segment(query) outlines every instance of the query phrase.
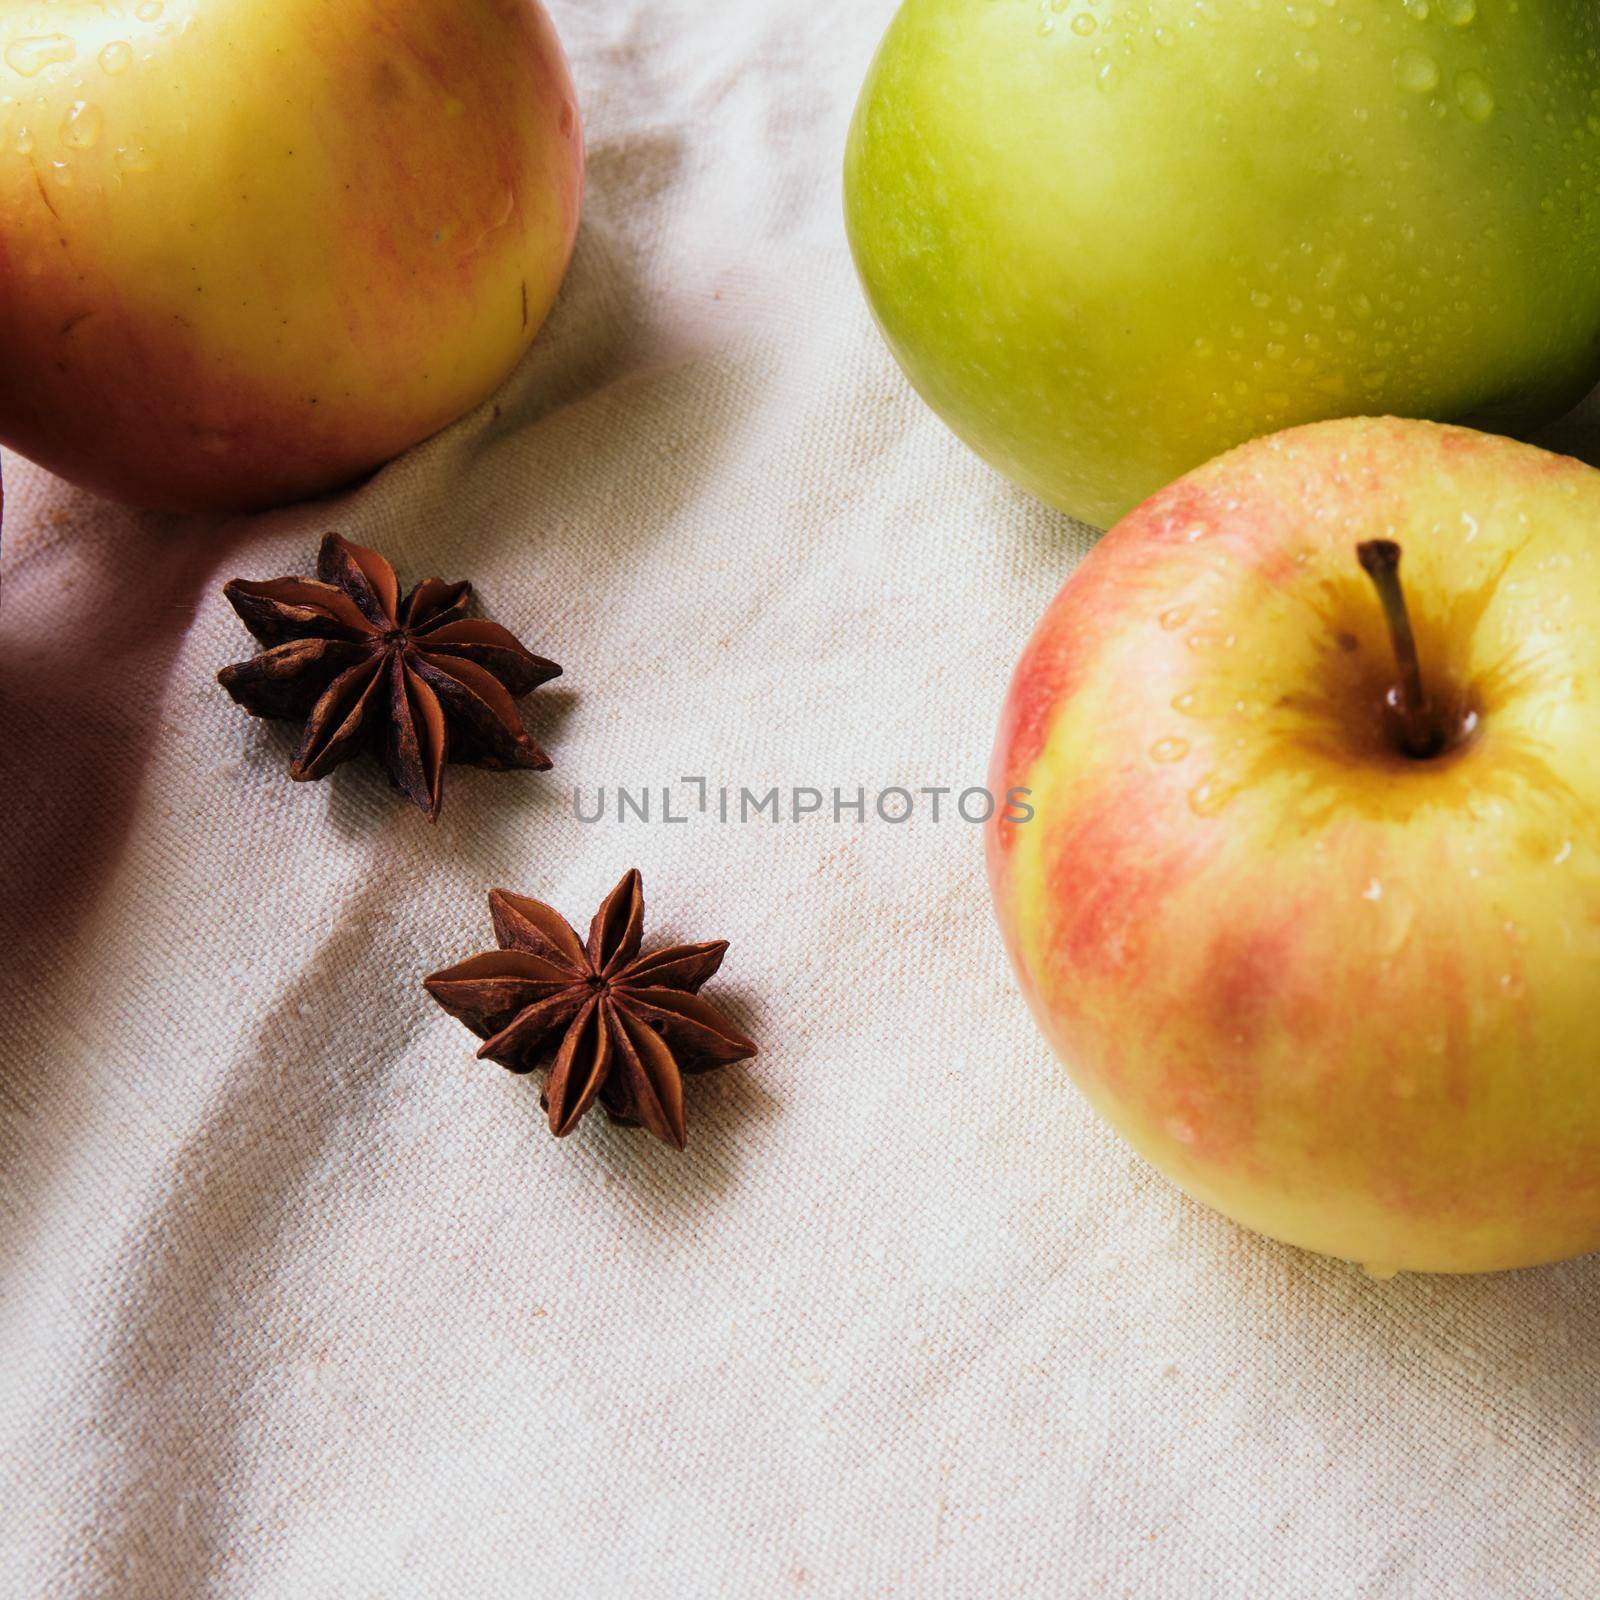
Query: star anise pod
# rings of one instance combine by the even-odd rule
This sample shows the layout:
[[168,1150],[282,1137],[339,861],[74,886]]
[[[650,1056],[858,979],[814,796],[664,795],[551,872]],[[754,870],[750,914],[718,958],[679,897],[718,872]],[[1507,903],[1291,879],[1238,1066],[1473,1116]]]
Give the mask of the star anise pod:
[[429,577],[401,598],[394,568],[382,555],[330,533],[322,540],[315,579],[291,576],[267,582],[231,581],[222,590],[251,633],[267,648],[262,654],[222,669],[217,679],[238,703],[257,716],[305,721],[305,731],[289,766],[291,778],[314,781],[367,748],[385,762],[392,779],[432,820],[438,816],[447,761],[491,768],[548,769],[550,760],[524,730],[514,700],[561,673],[559,665],[530,653],[509,631],[493,622],[468,616],[472,586]]
[[571,1130],[597,1098],[612,1121],[639,1125],[680,1150],[686,1145],[682,1076],[752,1058],[758,1049],[697,993],[722,964],[726,941],[678,945],[639,955],[644,911],[640,873],[630,869],[596,912],[586,941],[549,905],[497,889],[488,896],[499,950],[474,957],[427,977],[423,985],[440,1005],[486,1041],[477,1053],[521,1074],[548,1063],[551,1068],[543,1096],[552,1132],[559,1138]]

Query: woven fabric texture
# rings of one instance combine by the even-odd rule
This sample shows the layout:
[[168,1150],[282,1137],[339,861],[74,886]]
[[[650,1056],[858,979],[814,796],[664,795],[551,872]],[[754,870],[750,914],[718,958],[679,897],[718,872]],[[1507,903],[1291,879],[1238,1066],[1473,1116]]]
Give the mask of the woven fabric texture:
[[[1600,1269],[1592,1262],[1497,1278],[1387,1282],[1250,1237],[1179,1196],[1095,1122],[1036,1035],[1008,972],[987,899],[979,830],[954,812],[956,794],[980,783],[1012,661],[1093,535],[1011,489],[956,443],[911,394],[869,322],[842,238],[838,171],[850,108],[892,0],[555,0],[587,122],[590,192],[576,261],[552,322],[496,400],[342,498],[255,518],[184,522],[114,509],[7,457],[0,699],[8,803],[0,841],[0,1594],[21,1600],[602,1595],[698,1596],[1591,1597],[1599,1585]],[[525,703],[529,729],[556,759],[550,774],[453,771],[435,829],[362,764],[315,786],[286,781],[293,730],[248,719],[213,681],[251,642],[217,591],[222,580],[308,570],[326,528],[387,551],[403,576],[471,577],[486,611],[567,672]],[[560,1145],[544,1131],[535,1083],[473,1060],[474,1040],[422,993],[422,975],[491,944],[485,892],[498,885],[551,901],[580,924],[629,865],[643,869],[650,937],[732,941],[709,995],[764,1046],[756,1062],[690,1082],[685,1156],[594,1117]],[[777,788],[785,814],[739,820],[740,792]],[[617,788],[654,792],[651,821],[616,820]],[[910,820],[884,821],[876,800],[913,790]],[[823,810],[795,821],[793,789],[820,790]]]

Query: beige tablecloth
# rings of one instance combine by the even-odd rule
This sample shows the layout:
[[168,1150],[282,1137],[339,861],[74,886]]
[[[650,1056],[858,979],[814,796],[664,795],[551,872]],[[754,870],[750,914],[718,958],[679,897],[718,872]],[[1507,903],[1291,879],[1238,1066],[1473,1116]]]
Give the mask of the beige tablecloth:
[[[1011,661],[1091,535],[1011,490],[954,442],[910,393],[868,322],[843,242],[837,176],[847,115],[891,0],[566,0],[553,6],[587,113],[591,184],[581,247],[556,317],[497,401],[338,501],[247,520],[191,524],[112,509],[7,458],[3,596],[4,876],[0,907],[0,1595],[14,1598],[605,1596],[1595,1596],[1599,1268],[1592,1262],[1492,1279],[1368,1281],[1355,1270],[1253,1239],[1183,1199],[1097,1125],[1050,1059],[1014,990],[990,916],[977,830],[923,799],[905,824],[870,814],[879,790],[979,784]],[[306,569],[327,526],[390,552],[405,575],[472,576],[488,611],[568,670],[526,704],[552,774],[455,773],[434,830],[366,766],[299,787],[282,775],[293,736],[244,717],[212,679],[249,646],[217,583]],[[484,891],[504,884],[582,917],[636,863],[656,935],[732,941],[712,990],[765,1048],[756,1063],[691,1082],[687,1156],[595,1120],[558,1145],[543,1130],[535,1084],[472,1060],[472,1039],[422,994],[421,975],[489,944]],[[720,786],[866,790],[870,815],[719,823]],[[682,824],[576,820],[617,787],[671,786]]]

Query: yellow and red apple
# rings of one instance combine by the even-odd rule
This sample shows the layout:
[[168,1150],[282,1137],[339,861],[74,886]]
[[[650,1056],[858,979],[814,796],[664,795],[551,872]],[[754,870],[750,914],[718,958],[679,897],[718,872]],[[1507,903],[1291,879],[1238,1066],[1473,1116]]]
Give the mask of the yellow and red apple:
[[[1144,1155],[1191,1194],[1266,1235],[1382,1269],[1469,1271],[1525,1266],[1600,1249],[1600,472],[1522,444],[1423,422],[1358,420],[1317,424],[1240,447],[1162,491],[1117,525],[1063,588],[1027,646],[1012,683],[995,754],[993,788],[1030,788],[1033,820],[990,824],[992,890],[1013,961],[1040,1026],[1091,1103]],[[1384,599],[1410,622],[1418,677],[1409,689]]]
[[276,503],[339,485],[437,430],[489,394],[520,358],[553,302],[572,251],[582,191],[582,142],[572,81],[549,19],[537,0],[409,0],[403,5],[315,0],[0,0],[0,440],[76,482],[122,500],[175,509],[238,509]]

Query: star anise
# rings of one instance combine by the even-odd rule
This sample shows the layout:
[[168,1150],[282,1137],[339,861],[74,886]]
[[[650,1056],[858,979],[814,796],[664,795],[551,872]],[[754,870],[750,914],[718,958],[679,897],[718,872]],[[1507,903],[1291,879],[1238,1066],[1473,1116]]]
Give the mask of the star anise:
[[499,949],[472,958],[427,977],[423,985],[440,1005],[486,1041],[477,1053],[521,1074],[548,1063],[552,1067],[543,1095],[552,1132],[559,1138],[571,1130],[597,1098],[612,1121],[639,1125],[680,1150],[686,1145],[682,1076],[754,1057],[758,1049],[697,993],[722,964],[726,941],[671,946],[640,956],[643,904],[640,873],[630,869],[596,912],[586,941],[549,905],[497,889],[488,896]]
[[319,549],[316,579],[292,576],[266,582],[230,581],[223,592],[252,634],[267,648],[262,654],[222,669],[217,678],[238,703],[257,716],[305,721],[307,727],[288,768],[294,780],[316,780],[367,748],[384,761],[395,784],[433,820],[438,816],[447,761],[491,768],[548,769],[550,760],[524,730],[514,701],[560,673],[561,667],[528,651],[507,629],[469,615],[471,584],[426,578],[401,599],[394,567],[381,555],[330,532]]

